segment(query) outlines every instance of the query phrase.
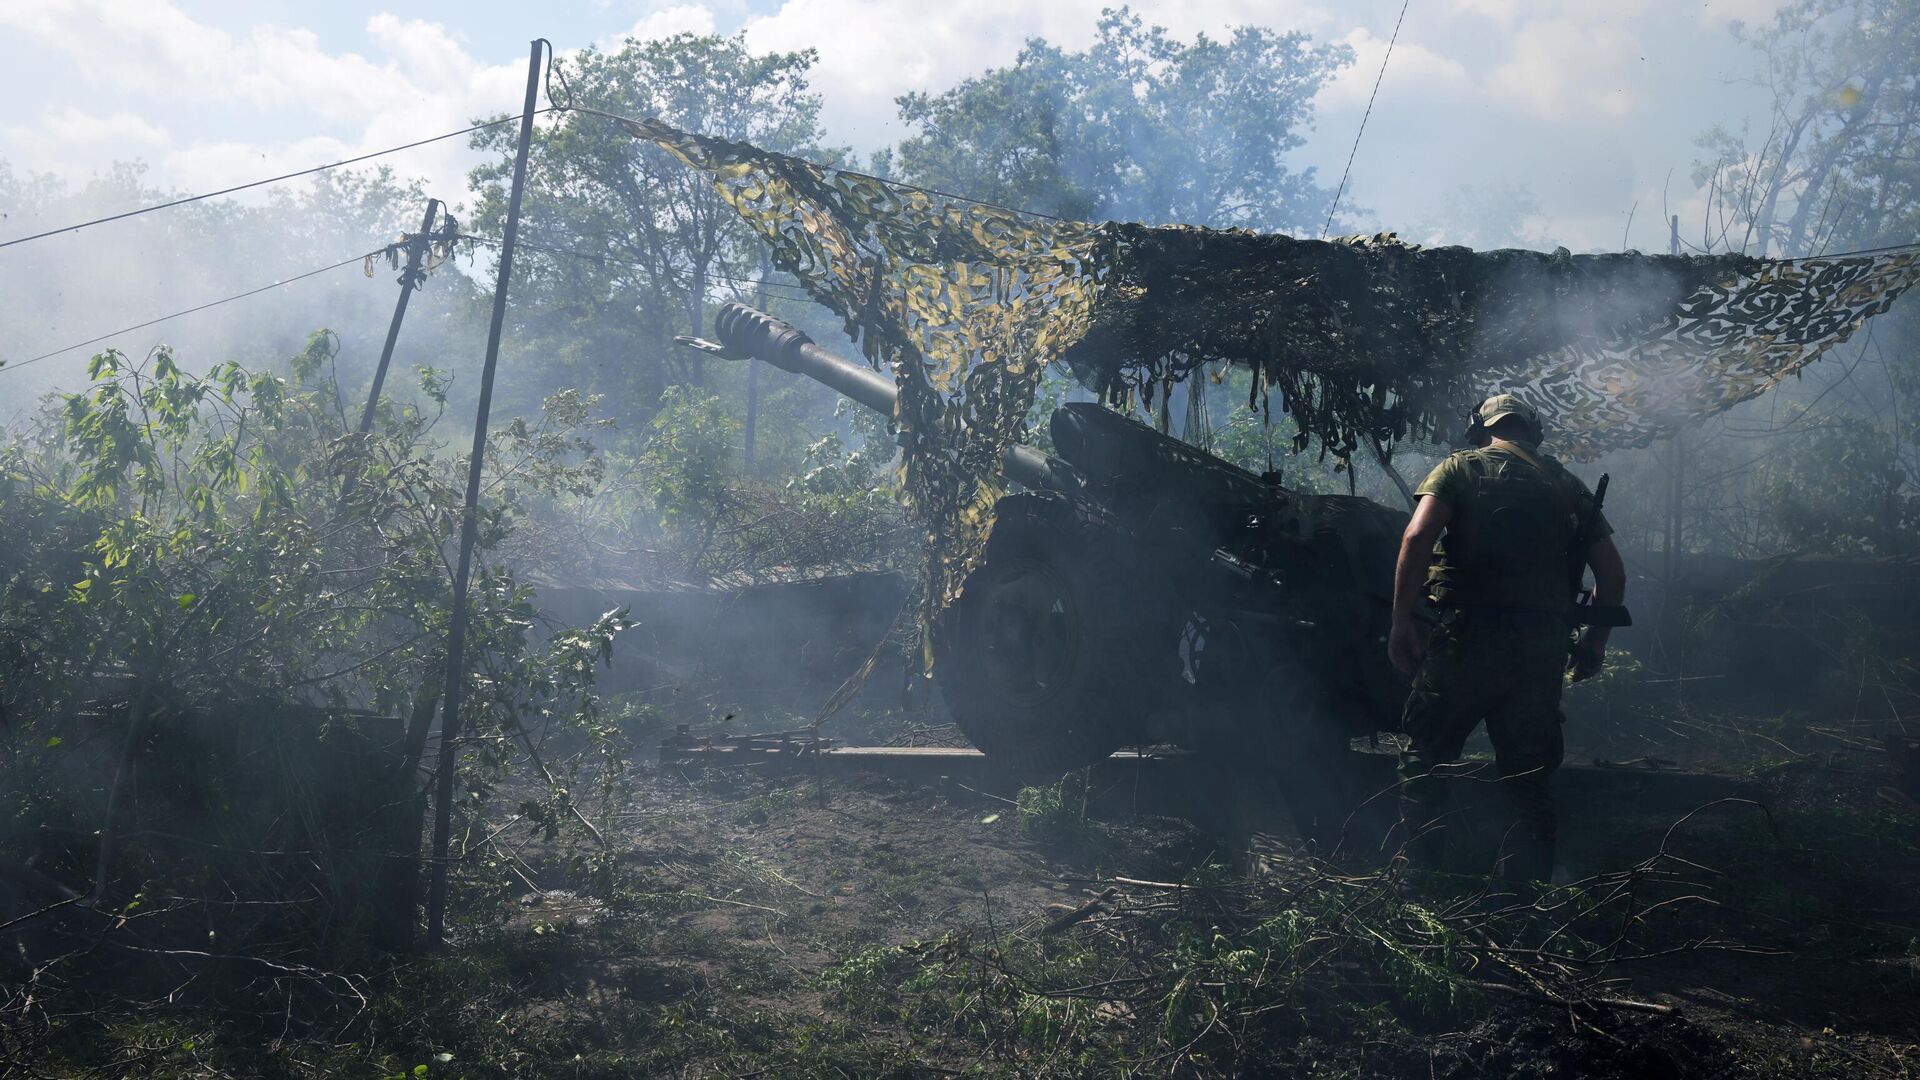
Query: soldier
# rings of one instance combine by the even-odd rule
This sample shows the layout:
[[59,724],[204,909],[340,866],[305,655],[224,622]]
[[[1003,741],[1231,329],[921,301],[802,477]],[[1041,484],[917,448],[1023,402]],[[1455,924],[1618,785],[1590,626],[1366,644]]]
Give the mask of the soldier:
[[[1445,782],[1433,772],[1456,759],[1476,725],[1484,718],[1497,758],[1497,774],[1514,819],[1503,840],[1499,874],[1515,882],[1546,881],[1551,874],[1556,824],[1549,779],[1563,758],[1560,693],[1567,670],[1579,681],[1601,670],[1610,626],[1624,623],[1625,568],[1591,492],[1556,460],[1538,451],[1543,432],[1539,414],[1513,395],[1488,397],[1470,416],[1466,448],[1447,457],[1423,482],[1398,555],[1389,653],[1395,667],[1415,679],[1402,718],[1409,745],[1401,760],[1401,816],[1407,860],[1416,867],[1439,868],[1445,851]],[[1591,624],[1569,654],[1568,643],[1579,579],[1590,565],[1595,585]],[[1440,617],[1429,635],[1414,619],[1421,595],[1431,596]],[[1585,551],[1571,551],[1585,534]]]

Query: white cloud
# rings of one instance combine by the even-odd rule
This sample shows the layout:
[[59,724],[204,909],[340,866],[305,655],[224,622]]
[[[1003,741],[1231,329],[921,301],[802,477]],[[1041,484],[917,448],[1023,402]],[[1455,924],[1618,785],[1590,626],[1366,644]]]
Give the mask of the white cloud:
[[1457,11],[1480,16],[1505,24],[1510,24],[1518,13],[1521,0],[1454,0],[1453,7]]
[[[1452,0],[1453,11],[1483,17],[1508,28],[1531,19],[1570,20],[1598,23],[1630,21],[1653,7],[1652,0],[1517,0]],[[1748,5],[1785,0],[1720,0],[1720,2]]]
[[324,136],[310,136],[286,142],[260,142],[241,140],[199,140],[188,145],[172,148],[161,154],[156,163],[167,182],[189,190],[210,190],[262,177],[295,171],[356,155],[357,145]]
[[1485,93],[1505,107],[1571,123],[1601,118],[1616,119],[1627,114],[1638,101],[1635,91],[1640,81],[1627,66],[1637,62],[1632,37],[1615,25],[1564,20],[1541,20],[1524,23],[1513,31],[1508,58],[1493,69],[1485,81]]
[[715,33],[718,21],[713,10],[703,4],[683,3],[655,10],[644,15],[624,34],[608,44],[616,46],[623,40],[629,38],[640,41],[664,39],[682,33],[702,35]]
[[[70,61],[79,77],[95,85],[92,95],[129,106],[88,124],[71,109],[51,109],[36,121],[4,129],[11,153],[28,167],[80,173],[144,151],[157,163],[155,182],[191,189],[217,187],[361,154],[467,126],[476,117],[516,111],[524,84],[524,66],[517,60],[495,65],[475,59],[440,25],[378,13],[365,24],[370,54],[330,51],[311,30],[260,25],[233,32],[196,20],[171,3],[147,0],[44,0],[36,5],[0,4],[0,28],[10,27]],[[463,139],[451,139],[384,160],[402,173],[425,176],[434,193],[456,201],[465,195],[465,172],[474,160]],[[55,152],[91,130],[116,143],[105,159]],[[170,129],[142,118],[157,100],[169,107]]]
[[172,4],[150,0],[46,0],[36,5],[0,5],[0,25],[26,31],[72,59],[76,77],[120,90],[165,88],[166,96],[177,101],[236,101],[262,108],[297,106],[331,120],[344,120],[364,115],[406,88],[407,79],[395,65],[378,65],[354,53],[329,54],[311,31],[258,25],[240,36],[194,20]]
[[6,130],[9,136],[22,140],[38,140],[50,145],[83,146],[117,145],[152,146],[165,145],[169,140],[167,130],[125,110],[106,115],[95,115],[70,105],[51,110],[35,124],[9,126]]
[[[1355,62],[1340,72],[1319,95],[1318,104],[1329,107],[1364,107],[1378,79],[1383,100],[1456,99],[1472,91],[1472,80],[1464,64],[1426,46],[1405,40],[1393,42],[1390,60],[1387,53],[1389,40],[1361,26],[1346,33],[1340,40],[1354,50]],[[1385,78],[1381,77],[1382,60],[1389,60]]]
[[52,108],[32,122],[0,127],[0,136],[19,149],[36,171],[70,174],[102,171],[115,161],[150,155],[165,148],[171,142],[167,130],[127,110],[98,115],[70,105]]
[[1777,12],[1786,4],[1787,0],[1703,0],[1697,16],[1701,25],[1716,28],[1723,28],[1735,22],[1757,25],[1771,21]]

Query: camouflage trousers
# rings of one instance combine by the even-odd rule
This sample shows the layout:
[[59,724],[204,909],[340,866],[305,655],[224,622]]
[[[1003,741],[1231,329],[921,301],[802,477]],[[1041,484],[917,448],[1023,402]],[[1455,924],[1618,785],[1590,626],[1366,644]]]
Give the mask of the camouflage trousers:
[[1477,725],[1484,720],[1497,757],[1496,772],[1510,818],[1505,840],[1502,873],[1517,880],[1545,880],[1550,871],[1556,824],[1549,777],[1563,760],[1561,693],[1568,655],[1567,623],[1556,613],[1497,609],[1449,608],[1433,632],[1404,709],[1403,730],[1410,743],[1401,757],[1401,819],[1408,857],[1416,864],[1436,869],[1444,859],[1449,784],[1441,767],[1454,762]]

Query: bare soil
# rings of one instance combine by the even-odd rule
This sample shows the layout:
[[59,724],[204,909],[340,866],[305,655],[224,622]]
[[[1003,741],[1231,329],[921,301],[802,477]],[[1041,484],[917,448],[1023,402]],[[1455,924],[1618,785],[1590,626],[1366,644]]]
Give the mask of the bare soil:
[[[516,1049],[510,1062],[449,1045],[473,1075],[596,1075],[596,1065],[675,1075],[1026,1075],[1018,1052],[988,1035],[917,1024],[914,1011],[851,1004],[838,979],[860,957],[918,955],[942,940],[995,941],[1082,904],[1116,879],[1171,883],[1232,858],[1244,838],[1208,835],[1175,818],[1114,818],[1052,841],[1030,836],[1013,805],[971,793],[950,799],[873,776],[827,781],[719,773],[691,776],[645,772],[615,842],[631,895],[609,904],[578,899],[558,851],[507,831],[500,840],[534,885],[517,900],[517,915],[470,946],[490,949],[503,935],[573,942],[574,971],[512,1002],[506,1013],[552,1016],[614,1000],[725,1033],[642,1051],[622,1033],[559,1046],[559,1059]],[[1569,821],[1570,874],[1629,867],[1661,848],[1699,867],[1696,897],[1646,933],[1638,959],[1608,967],[1610,995],[1655,1007],[1573,1011],[1521,995],[1486,993],[1450,1023],[1409,1022],[1383,1007],[1378,1023],[1248,1048],[1238,1060],[1137,1063],[1138,1075],[1489,1076],[1912,1076],[1920,1071],[1920,815],[1883,797],[1883,765],[1869,756],[1803,763],[1745,777],[1764,797],[1706,805],[1687,820],[1622,803],[1613,817]],[[1056,1057],[1030,1063],[1067,1076]]]
[[[1052,810],[958,789],[948,795],[866,774],[818,781],[738,770],[685,774],[641,766],[607,828],[608,849],[514,816],[515,793],[503,791],[490,820],[473,823],[453,946],[441,955],[376,961],[362,984],[367,1000],[318,1008],[299,982],[246,974],[246,1008],[153,1000],[119,1019],[68,1016],[34,1038],[53,1050],[32,1061],[0,1061],[0,1076],[763,1077],[1905,1077],[1920,1075],[1920,811],[1895,790],[1885,755],[1849,750],[1702,781],[1702,799],[1689,805],[1686,786],[1607,788],[1604,771],[1566,806],[1563,878],[1624,873],[1665,851],[1665,871],[1621,919],[1621,947],[1579,979],[1530,983],[1472,961],[1413,978],[1362,939],[1272,956],[1314,957],[1310,970],[1234,970],[1231,948],[1268,930],[1288,904],[1319,912],[1321,934],[1372,933],[1358,907],[1327,919],[1325,897],[1409,898],[1397,915],[1467,911],[1478,878],[1383,881],[1379,866],[1308,858],[1285,835],[1237,836],[1182,819],[1098,810],[1082,823],[1069,798]],[[1174,1023],[1184,993],[1230,1004],[1282,975],[1300,979],[1299,991],[1242,1014],[1231,1034]],[[1145,995],[1127,990],[1174,956],[1193,973]],[[1585,945],[1546,937],[1543,952],[1574,953]],[[1266,905],[1254,920],[1233,911],[1248,896]],[[1247,848],[1265,851],[1248,884]]]

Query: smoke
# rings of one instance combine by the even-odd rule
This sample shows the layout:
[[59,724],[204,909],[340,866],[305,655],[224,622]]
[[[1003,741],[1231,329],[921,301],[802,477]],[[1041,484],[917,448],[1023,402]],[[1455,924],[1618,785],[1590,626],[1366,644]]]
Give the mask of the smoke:
[[[0,292],[7,316],[0,324],[0,419],[15,420],[43,394],[85,386],[88,357],[112,347],[137,358],[160,344],[170,345],[183,368],[197,372],[230,360],[260,371],[301,349],[312,332],[325,327],[339,336],[338,372],[343,388],[364,386],[376,362],[396,295],[396,274],[377,258],[370,279],[359,262],[255,295],[46,357],[40,355],[126,327],[265,286],[383,247],[418,227],[426,198],[420,188],[383,172],[327,174],[271,191],[265,198],[209,200],[0,249]],[[142,165],[123,163],[77,186],[48,176],[21,177],[0,162],[0,211],[7,236],[20,236],[151,205],[181,195],[147,186]],[[397,349],[395,391],[403,394],[408,364],[461,369],[479,356],[469,324],[475,286],[464,256],[460,265],[443,265],[414,299]]]

